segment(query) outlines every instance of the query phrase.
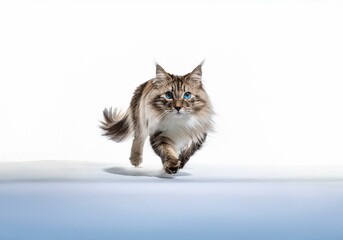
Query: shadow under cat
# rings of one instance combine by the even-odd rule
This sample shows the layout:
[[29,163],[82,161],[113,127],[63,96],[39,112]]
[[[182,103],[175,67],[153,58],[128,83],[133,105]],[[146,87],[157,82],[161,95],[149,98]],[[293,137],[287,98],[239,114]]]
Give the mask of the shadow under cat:
[[113,167],[109,168],[105,168],[103,171],[107,173],[119,175],[128,176],[134,176],[153,177],[165,179],[172,179],[176,177],[180,177],[191,176],[191,174],[186,172],[179,172],[173,175],[167,174],[162,169],[160,170],[151,170],[138,167],[133,168],[131,167],[126,167],[128,168],[122,167]]

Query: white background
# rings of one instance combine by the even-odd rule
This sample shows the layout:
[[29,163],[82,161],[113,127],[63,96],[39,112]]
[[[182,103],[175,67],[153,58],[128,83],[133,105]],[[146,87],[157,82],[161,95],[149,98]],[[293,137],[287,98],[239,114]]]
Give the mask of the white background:
[[[204,149],[195,156],[193,161],[217,163],[259,165],[343,165],[343,14],[343,3],[336,1],[181,1],[29,1],[8,1],[0,0],[0,161],[54,160],[128,161],[130,142],[119,144],[106,140],[98,127],[103,108],[112,106],[126,109],[135,87],[154,76],[155,71],[154,62],[158,62],[168,71],[175,74],[184,74],[190,71],[206,57],[206,62],[203,68],[204,83],[215,107],[217,132],[210,137]],[[145,154],[145,162],[160,162],[147,144]]]

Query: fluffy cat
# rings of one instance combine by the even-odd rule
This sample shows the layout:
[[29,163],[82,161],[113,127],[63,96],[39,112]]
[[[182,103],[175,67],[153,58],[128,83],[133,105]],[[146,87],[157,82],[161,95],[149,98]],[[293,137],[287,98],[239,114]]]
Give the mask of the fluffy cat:
[[208,96],[202,85],[202,64],[198,65],[193,71],[185,75],[181,76],[174,75],[166,72],[160,65],[156,64],[156,77],[140,85],[135,91],[128,109],[124,114],[111,108],[103,111],[104,118],[101,127],[104,131],[104,135],[117,142],[121,142],[133,134],[134,138],[132,144],[130,160],[132,165],[139,166],[142,162],[142,153],[145,140],[149,135],[151,145],[155,153],[161,158],[164,170],[167,174],[172,174],[183,168],[193,154],[200,149],[205,140],[208,133],[212,131],[213,127],[212,117],[213,113],[212,107]]

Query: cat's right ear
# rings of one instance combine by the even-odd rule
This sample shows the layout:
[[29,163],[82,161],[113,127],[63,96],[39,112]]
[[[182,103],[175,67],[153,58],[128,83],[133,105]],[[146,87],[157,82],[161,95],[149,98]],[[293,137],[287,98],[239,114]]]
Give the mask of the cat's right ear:
[[153,79],[153,83],[157,86],[160,86],[164,84],[169,78],[169,74],[158,64],[156,64],[156,76],[154,80]]

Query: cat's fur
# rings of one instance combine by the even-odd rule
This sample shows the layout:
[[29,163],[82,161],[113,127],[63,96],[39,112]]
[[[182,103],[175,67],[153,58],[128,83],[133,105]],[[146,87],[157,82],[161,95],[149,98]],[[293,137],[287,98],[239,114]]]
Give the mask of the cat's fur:
[[[191,156],[201,147],[205,140],[207,135],[213,128],[212,118],[213,112],[211,104],[202,84],[202,63],[191,72],[182,76],[177,76],[166,72],[162,67],[156,64],[156,77],[140,85],[135,91],[131,101],[130,106],[127,111],[123,113],[110,109],[105,109],[103,113],[104,117],[101,128],[105,131],[104,135],[117,142],[124,140],[133,134],[134,137],[131,152],[130,160],[133,166],[139,166],[142,162],[142,154],[144,142],[149,135],[150,137],[150,142],[154,151],[161,158],[165,172],[170,174],[177,172],[179,168],[183,168]],[[167,98],[166,92],[172,92],[173,97],[171,100]],[[190,99],[186,99],[185,93],[191,93]]]

